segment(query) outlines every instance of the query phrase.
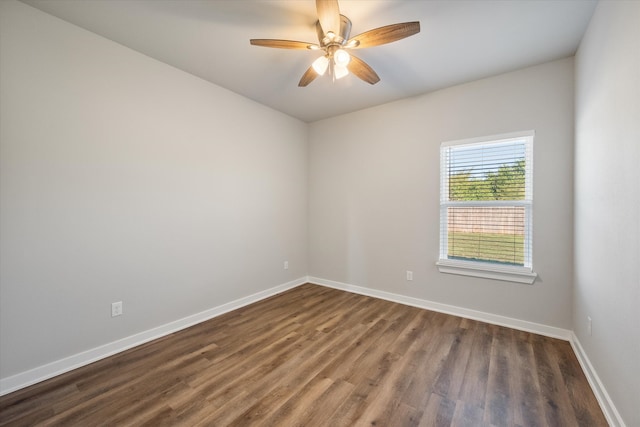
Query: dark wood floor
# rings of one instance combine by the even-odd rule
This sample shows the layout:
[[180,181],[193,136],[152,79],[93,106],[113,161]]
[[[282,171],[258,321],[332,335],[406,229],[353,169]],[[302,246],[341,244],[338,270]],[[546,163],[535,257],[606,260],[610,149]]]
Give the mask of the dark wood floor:
[[0,425],[27,425],[96,426],[100,425],[327,426],[606,426],[606,421],[568,343],[563,341],[318,286],[308,284],[31,387],[0,398]]

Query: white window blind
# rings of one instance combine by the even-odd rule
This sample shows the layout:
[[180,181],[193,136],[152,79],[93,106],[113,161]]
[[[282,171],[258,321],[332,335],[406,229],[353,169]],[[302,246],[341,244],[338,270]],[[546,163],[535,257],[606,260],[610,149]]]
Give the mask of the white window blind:
[[533,131],[523,133],[445,143],[441,145],[440,250],[440,261],[451,261],[473,264],[474,268],[486,266],[491,269],[506,267],[523,268],[530,272],[532,268],[532,211]]

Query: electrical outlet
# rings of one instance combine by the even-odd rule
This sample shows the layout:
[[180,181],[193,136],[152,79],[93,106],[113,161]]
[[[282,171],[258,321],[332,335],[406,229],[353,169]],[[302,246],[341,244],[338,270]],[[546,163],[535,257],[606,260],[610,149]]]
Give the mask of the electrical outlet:
[[592,321],[591,317],[588,316],[587,319],[587,331],[589,336],[593,335],[592,334]]
[[408,281],[412,281],[413,279],[413,272],[407,270],[406,273],[406,280]]
[[123,305],[122,301],[118,301],[120,302],[115,302],[111,304],[111,316],[114,317],[119,316],[123,314]]
[[284,261],[284,270],[288,270],[289,269],[289,265],[288,261]]

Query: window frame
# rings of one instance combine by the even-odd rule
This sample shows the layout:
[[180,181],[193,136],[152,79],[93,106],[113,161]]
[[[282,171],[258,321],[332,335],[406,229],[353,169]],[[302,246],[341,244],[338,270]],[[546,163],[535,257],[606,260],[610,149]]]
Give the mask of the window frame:
[[[440,199],[439,258],[436,264],[441,273],[453,274],[514,282],[528,284],[532,284],[538,275],[533,270],[533,219],[532,215],[533,207],[533,153],[535,130],[524,131],[453,141],[442,142],[440,146]],[[448,199],[448,173],[446,151],[448,147],[465,145],[469,146],[474,145],[497,143],[504,143],[510,140],[522,140],[525,139],[528,146],[525,150],[526,165],[525,180],[525,200],[465,201],[457,201],[453,202]],[[447,209],[450,205],[460,207],[467,206],[525,206],[525,222],[524,245],[529,255],[525,259],[525,266],[502,265],[497,263],[470,260],[452,259],[448,258],[448,226]]]

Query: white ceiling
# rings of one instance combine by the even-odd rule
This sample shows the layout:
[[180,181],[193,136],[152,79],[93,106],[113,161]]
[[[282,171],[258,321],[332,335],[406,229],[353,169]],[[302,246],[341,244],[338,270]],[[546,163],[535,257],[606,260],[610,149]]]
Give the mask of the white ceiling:
[[249,45],[249,38],[275,38],[317,42],[315,0],[22,0],[28,4],[149,56],[290,115],[309,122],[420,94],[453,85],[573,55],[576,50],[595,7],[597,0],[443,0],[340,0],[340,11],[353,21],[352,35],[389,24],[417,20],[421,22],[421,33],[390,44],[359,50],[356,54],[375,69],[382,81],[372,86],[351,75],[334,83],[328,76],[317,79],[304,89],[297,86],[300,77],[319,53],[311,51],[273,49]]

